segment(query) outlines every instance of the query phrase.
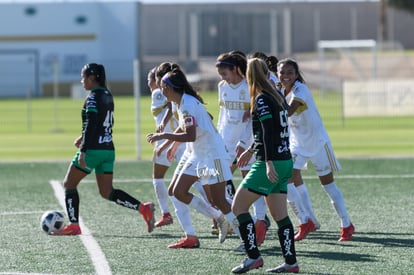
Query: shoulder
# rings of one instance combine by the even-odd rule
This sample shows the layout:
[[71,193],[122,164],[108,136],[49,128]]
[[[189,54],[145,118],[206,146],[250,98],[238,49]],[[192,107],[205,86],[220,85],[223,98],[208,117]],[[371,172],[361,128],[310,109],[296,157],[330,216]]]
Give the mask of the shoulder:
[[218,84],[219,89],[220,88],[224,87],[228,85],[226,81],[225,80],[221,80]]

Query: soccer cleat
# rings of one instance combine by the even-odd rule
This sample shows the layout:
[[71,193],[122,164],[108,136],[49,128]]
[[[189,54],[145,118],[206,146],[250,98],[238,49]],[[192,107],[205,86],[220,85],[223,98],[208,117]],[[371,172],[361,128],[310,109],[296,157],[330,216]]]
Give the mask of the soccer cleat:
[[242,243],[232,251],[237,252],[245,253],[246,251],[245,247],[244,242],[240,242]]
[[352,223],[351,222],[350,226],[346,227],[347,228],[341,227],[340,239],[337,241],[350,241],[352,238],[352,234],[354,233],[355,229]]
[[295,263],[291,265],[286,263],[284,263],[276,267],[271,269],[267,269],[266,272],[275,273],[297,273],[299,272],[299,268],[298,263]]
[[308,222],[305,224],[301,224],[297,233],[295,234],[294,239],[295,241],[299,241],[303,239],[310,233],[314,231],[315,231],[315,226],[311,219],[308,219]]
[[195,236],[186,236],[179,240],[177,243],[168,245],[168,248],[176,249],[181,248],[199,248],[200,246],[200,244],[198,238]]
[[166,212],[168,213],[164,213],[160,219],[155,223],[155,227],[160,227],[174,223],[173,222],[173,218],[170,213]]
[[256,238],[256,242],[258,247],[259,246],[264,242],[267,230],[266,228],[266,224],[264,220],[257,220],[255,224]]
[[49,233],[52,235],[79,235],[81,234],[81,230],[79,224],[69,224],[62,229],[57,231],[53,231]]
[[228,232],[229,223],[228,222],[225,218],[223,214],[217,219],[216,218],[218,229],[219,227],[219,232],[218,236],[219,238],[219,242],[222,243],[224,242],[227,236]]
[[154,228],[155,219],[154,218],[155,205],[151,202],[147,202],[145,203],[141,203],[139,207],[139,212],[140,212],[142,217],[146,223],[147,225],[147,230],[148,232],[152,232]]
[[212,235],[218,235],[219,233],[218,226],[217,228],[217,223],[215,219],[213,219],[213,224],[211,226],[212,231],[211,232]]
[[[212,225],[212,226],[211,234],[213,235],[217,235],[215,236],[219,235],[219,229],[216,227],[212,227],[215,225]],[[227,235],[231,235],[234,234],[234,231],[230,224],[229,224],[228,228],[228,232]]]
[[263,261],[262,257],[259,256],[257,259],[245,258],[241,265],[237,266],[236,267],[232,269],[232,273],[238,274],[245,273],[251,270],[256,269],[257,269],[263,266]]

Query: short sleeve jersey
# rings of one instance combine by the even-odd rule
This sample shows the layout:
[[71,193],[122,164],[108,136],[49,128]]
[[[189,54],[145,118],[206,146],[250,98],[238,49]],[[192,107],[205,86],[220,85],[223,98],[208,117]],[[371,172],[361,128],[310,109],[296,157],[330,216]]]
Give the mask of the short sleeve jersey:
[[253,148],[256,152],[256,159],[264,161],[271,160],[286,160],[291,159],[291,156],[289,148],[289,139],[288,118],[287,109],[279,105],[273,97],[265,93],[262,93],[255,98],[255,106],[252,115],[252,119],[254,138],[254,146]]
[[178,110],[180,127],[184,129],[191,126],[196,126],[196,137],[194,142],[187,142],[187,151],[191,152],[191,158],[198,158],[202,159],[206,158],[215,159],[228,159],[229,157],[226,148],[222,139],[213,123],[213,122],[203,104],[194,97],[184,93],[181,100]]
[[114,104],[113,97],[110,91],[103,87],[98,87],[90,91],[84,103],[81,114],[82,116],[82,142],[79,149],[84,152],[89,149],[108,150],[114,150],[114,146],[112,138],[112,130],[114,123]]
[[[152,101],[151,102],[151,111],[155,121],[157,128],[161,123],[163,118],[167,110],[166,106],[167,106],[168,102],[165,96],[164,96],[159,88],[156,88],[151,94]],[[177,127],[178,123],[174,116],[174,115],[173,116],[164,128],[165,133],[166,132],[172,132]],[[174,114],[174,109],[173,110],[173,114]]]
[[230,84],[223,80],[218,84],[218,89],[219,107],[220,105],[217,129],[224,141],[227,147],[230,151],[235,150],[236,144],[239,142],[246,145],[243,147],[247,148],[252,142],[251,119],[243,123],[243,116],[250,108],[250,100],[247,82],[244,78],[239,84]]
[[293,101],[299,101],[302,105],[289,117],[290,135],[290,142],[291,150],[300,152],[303,155],[309,157],[314,155],[320,151],[327,142],[329,142],[329,137],[326,131],[312,95],[310,91],[306,85],[298,81],[296,81],[290,92],[286,97],[287,102],[291,105]]

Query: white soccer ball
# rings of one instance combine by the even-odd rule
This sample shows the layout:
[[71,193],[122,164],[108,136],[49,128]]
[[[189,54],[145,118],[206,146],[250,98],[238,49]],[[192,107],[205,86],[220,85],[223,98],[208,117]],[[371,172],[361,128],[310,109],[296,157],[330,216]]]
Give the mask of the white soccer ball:
[[65,225],[65,220],[64,215],[59,211],[53,210],[51,211],[46,211],[42,216],[40,220],[40,226],[42,230],[48,234],[49,234],[53,231],[56,231],[62,229]]

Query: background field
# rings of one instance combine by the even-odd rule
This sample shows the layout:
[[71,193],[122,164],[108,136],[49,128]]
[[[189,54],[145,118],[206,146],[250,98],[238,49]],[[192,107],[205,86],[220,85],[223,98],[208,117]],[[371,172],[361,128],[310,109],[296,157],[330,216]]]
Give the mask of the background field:
[[[315,177],[311,167],[305,176],[317,216],[323,227],[296,245],[302,274],[414,274],[412,263],[414,256],[414,215],[412,209],[414,178],[413,168],[414,138],[414,117],[355,118],[343,120],[341,116],[341,96],[335,93],[329,93],[323,96],[315,94],[320,111],[344,170],[336,175],[337,183],[344,195],[351,219],[357,229],[352,242],[338,243],[339,223],[328,198]],[[75,151],[72,142],[80,133],[80,109],[83,101],[64,98],[56,102],[52,99],[16,100],[0,100],[1,120],[0,135],[1,171],[0,214],[1,233],[0,260],[0,274],[96,274],[90,256],[79,237],[49,237],[39,229],[39,218],[45,210],[62,209],[49,182],[53,179],[61,180]],[[232,267],[240,263],[244,255],[231,252],[240,242],[233,236],[221,245],[210,233],[210,220],[192,211],[193,222],[201,240],[201,248],[192,250],[171,250],[166,247],[181,237],[182,232],[177,221],[171,226],[155,230],[152,234],[148,234],[140,216],[135,212],[115,205],[100,198],[93,176],[89,176],[79,187],[81,199],[81,215],[90,232],[89,236],[97,241],[108,261],[112,274],[229,274]],[[143,201],[156,201],[151,181],[151,147],[144,140],[146,133],[151,132],[154,123],[149,111],[150,97],[143,97],[140,102],[142,161],[136,161],[135,140],[135,118],[134,99],[130,97],[116,97],[115,137],[118,161],[115,170],[115,187],[122,188]],[[279,264],[281,260],[274,222],[261,249],[267,269]],[[209,111],[214,115],[218,114],[216,94],[204,92]],[[265,273],[262,269],[251,272],[257,274]],[[239,183],[240,179],[236,173],[235,183]],[[298,220],[291,216],[296,226]],[[166,178],[171,176],[171,168]]]
[[[342,161],[345,170],[337,174],[337,182],[344,195],[351,219],[356,228],[353,242],[338,243],[339,223],[328,198],[311,171],[305,174],[317,217],[322,225],[321,229],[296,245],[302,274],[413,274],[414,242],[414,218],[412,210],[412,194],[414,179],[411,159],[360,159]],[[201,249],[177,250],[168,249],[167,245],[174,242],[181,237],[182,232],[176,219],[173,225],[158,229],[150,234],[146,232],[144,224],[137,213],[104,200],[99,197],[93,176],[89,176],[79,187],[81,202],[81,215],[93,238],[98,242],[108,261],[112,274],[230,274],[230,270],[243,259],[244,255],[232,251],[240,242],[233,236],[220,245],[217,239],[210,234],[210,220],[192,211],[192,217],[201,242]],[[47,163],[21,162],[21,163],[1,163],[0,219],[1,223],[0,274],[96,274],[88,254],[79,237],[62,237],[45,235],[39,228],[39,218],[45,210],[61,208],[49,183],[50,179],[62,179],[66,169],[66,163],[57,162]],[[124,189],[143,201],[155,199],[150,177],[151,165],[149,161],[133,162],[117,162],[115,187]],[[267,269],[281,262],[274,222],[261,249]],[[264,268],[251,273],[264,274]],[[297,225],[297,220],[292,215],[292,220]]]
[[[72,157],[76,149],[72,146],[73,141],[80,133],[80,111],[83,101],[78,99],[62,98],[57,102],[52,99],[17,100],[0,100],[0,108],[1,112],[0,129],[1,140],[0,149],[2,160],[66,160]],[[342,119],[341,94],[337,93],[328,93],[324,95],[315,94],[315,98],[338,157],[406,156],[414,156],[414,117],[397,117],[354,118]],[[117,160],[134,160],[138,158],[136,148],[136,115],[134,98],[130,97],[116,97],[114,137],[117,149]],[[140,98],[140,144],[142,153],[139,159],[151,159],[152,147],[145,141],[145,135],[154,130],[154,121],[150,112],[150,96]],[[218,113],[217,94],[213,92],[201,92],[207,103],[208,110],[217,118]]]

